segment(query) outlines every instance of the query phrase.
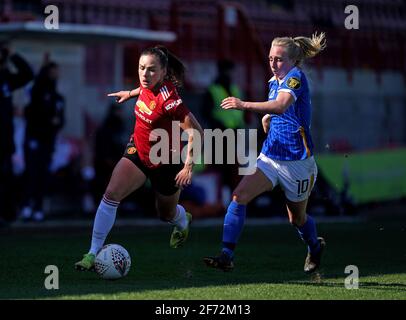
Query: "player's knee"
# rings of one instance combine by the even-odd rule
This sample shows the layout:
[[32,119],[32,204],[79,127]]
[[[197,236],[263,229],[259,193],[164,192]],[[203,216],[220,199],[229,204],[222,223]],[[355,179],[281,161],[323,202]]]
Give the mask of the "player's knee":
[[300,227],[304,225],[305,221],[305,216],[294,216],[290,215],[289,218],[289,223],[296,227]]

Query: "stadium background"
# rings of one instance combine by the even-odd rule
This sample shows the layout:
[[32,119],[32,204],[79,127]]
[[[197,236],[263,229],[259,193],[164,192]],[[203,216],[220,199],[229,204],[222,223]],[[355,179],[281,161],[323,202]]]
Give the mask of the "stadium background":
[[[200,102],[202,94],[216,75],[216,61],[225,58],[233,60],[237,65],[233,79],[245,93],[246,99],[261,100],[266,97],[266,83],[270,74],[267,57],[271,39],[276,36],[310,35],[315,31],[327,32],[328,47],[321,55],[306,65],[311,79],[314,111],[312,130],[319,167],[330,192],[320,194],[318,207],[313,209],[321,214],[346,214],[345,201],[350,202],[351,208],[372,205],[376,208],[380,202],[401,201],[406,196],[406,128],[405,87],[406,67],[405,34],[405,4],[401,1],[322,1],[312,0],[294,1],[167,1],[163,0],[135,1],[30,1],[4,0],[0,6],[0,36],[11,41],[14,51],[21,52],[37,72],[46,53],[62,67],[59,88],[67,101],[66,124],[59,141],[56,158],[54,187],[46,199],[48,217],[63,212],[67,214],[83,210],[79,185],[88,172],[92,177],[93,137],[106,112],[109,101],[105,93],[137,86],[137,58],[142,48],[159,43],[165,44],[185,61],[188,69],[184,96],[190,109],[197,114],[200,121],[205,125],[204,108]],[[15,94],[16,124],[18,128],[15,139],[20,142],[23,128],[22,111],[28,100],[28,87]],[[44,29],[44,7],[55,4],[59,10],[59,30]],[[346,29],[344,8],[350,4],[357,5],[359,12],[359,29]],[[207,184],[203,177],[202,182],[208,193],[207,202],[223,202],[221,184],[210,178],[211,183]],[[132,102],[122,106],[128,114],[128,133],[133,125]],[[16,173],[23,172],[22,147],[15,157]],[[257,200],[259,207],[270,205],[269,195]],[[267,209],[266,216],[281,213]]]

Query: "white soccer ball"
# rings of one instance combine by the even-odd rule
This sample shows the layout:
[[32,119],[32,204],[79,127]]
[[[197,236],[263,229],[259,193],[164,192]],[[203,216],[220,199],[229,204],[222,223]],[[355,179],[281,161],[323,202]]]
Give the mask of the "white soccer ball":
[[95,259],[95,271],[101,278],[111,280],[118,279],[123,277],[127,275],[130,269],[131,265],[131,259],[129,254],[125,248],[120,245],[116,244],[107,244],[99,251]]

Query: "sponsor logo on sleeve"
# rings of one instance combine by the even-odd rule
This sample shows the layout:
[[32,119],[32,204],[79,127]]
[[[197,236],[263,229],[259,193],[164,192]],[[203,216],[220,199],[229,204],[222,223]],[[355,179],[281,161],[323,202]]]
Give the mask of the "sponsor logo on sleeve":
[[165,106],[165,109],[168,110],[169,110],[180,105],[183,102],[182,99],[177,99],[179,100],[174,101],[171,103]]
[[287,81],[287,86],[292,89],[296,90],[300,88],[301,87],[301,83],[299,79],[296,77],[290,77]]

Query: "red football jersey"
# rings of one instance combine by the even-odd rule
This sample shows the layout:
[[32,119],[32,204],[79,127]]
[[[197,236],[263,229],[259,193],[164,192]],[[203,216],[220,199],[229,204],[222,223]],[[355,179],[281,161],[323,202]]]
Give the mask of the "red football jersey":
[[[155,129],[164,129],[169,135],[169,150],[175,152],[180,150],[172,150],[173,143],[172,138],[172,122],[177,121],[182,122],[187,114],[190,112],[184,104],[177,91],[175,86],[169,81],[164,81],[162,85],[157,89],[153,91],[146,88],[142,88],[139,96],[134,108],[136,119],[133,136],[135,145],[141,161],[149,168],[156,168],[160,164],[154,164],[150,158],[150,151],[152,146],[159,141],[149,141],[151,131]],[[169,161],[172,162],[172,156],[169,154]]]

